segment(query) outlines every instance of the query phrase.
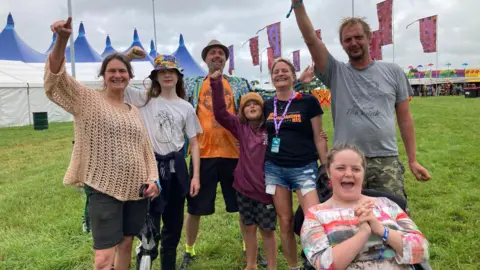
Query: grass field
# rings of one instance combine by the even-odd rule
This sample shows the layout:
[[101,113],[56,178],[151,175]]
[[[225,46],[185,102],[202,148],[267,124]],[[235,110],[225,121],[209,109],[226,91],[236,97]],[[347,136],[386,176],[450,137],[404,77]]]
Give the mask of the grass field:
[[[91,235],[82,233],[81,222],[85,197],[72,188],[63,186],[62,179],[70,159],[73,133],[72,123],[51,123],[49,130],[35,132],[31,126],[0,129],[0,269],[92,269],[93,257]],[[430,242],[431,264],[434,269],[480,269],[480,178],[480,99],[466,99],[462,97],[414,98],[411,103],[416,129],[418,160],[429,169],[433,179],[427,183],[416,182],[409,170],[405,175],[412,217]],[[243,269],[244,264],[237,216],[225,213],[223,201],[219,192],[216,214],[202,219],[201,230],[197,246],[198,262],[190,269]],[[327,109],[324,120],[329,136],[333,135],[330,113]],[[288,269],[279,247],[279,269]],[[183,236],[178,255],[178,262],[183,253],[184,241]],[[403,144],[399,138],[402,160],[406,161]],[[155,269],[159,269],[158,261]]]

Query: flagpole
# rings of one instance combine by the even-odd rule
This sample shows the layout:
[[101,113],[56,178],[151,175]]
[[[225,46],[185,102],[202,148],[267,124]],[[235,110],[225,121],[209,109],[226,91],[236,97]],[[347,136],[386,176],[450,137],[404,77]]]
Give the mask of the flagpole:
[[[70,36],[70,53],[71,65],[71,69],[72,77],[75,78],[76,78],[75,64],[74,44],[73,33],[73,26],[72,28],[72,32]],[[68,16],[71,17],[73,22],[72,8],[72,5],[71,0],[69,0],[67,1],[68,9]]]
[[435,86],[436,92],[436,96],[439,96],[438,86],[437,84],[439,77],[440,72],[438,68],[439,51],[438,44],[438,18],[439,16],[437,14],[436,25],[436,58],[436,68],[438,72],[437,77],[435,81],[436,82]]
[[155,9],[155,0],[152,0],[152,12],[153,18],[154,34],[155,50],[155,56],[157,56],[157,51],[158,53],[157,46],[157,39],[156,26]]
[[355,10],[354,4],[354,0],[352,0],[352,17],[356,16],[355,15],[354,9]]
[[392,0],[392,37],[393,53],[393,63],[395,63],[395,34],[394,17],[395,19],[394,6],[395,0]]

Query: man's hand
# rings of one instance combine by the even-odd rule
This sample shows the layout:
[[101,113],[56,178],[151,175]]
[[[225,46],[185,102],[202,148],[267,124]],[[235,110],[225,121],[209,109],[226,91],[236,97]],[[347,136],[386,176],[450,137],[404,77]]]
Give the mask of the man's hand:
[[190,184],[190,195],[191,197],[195,197],[199,192],[200,188],[200,181],[198,177],[193,177]]
[[130,60],[137,59],[144,59],[146,56],[146,52],[139,47],[137,46],[133,46],[126,54],[126,55]]
[[65,39],[65,40],[69,38],[72,32],[72,19],[73,18],[69,17],[68,18],[65,22],[64,20],[58,21],[54,23],[50,26],[52,32],[56,33],[57,37],[61,39]]
[[314,66],[307,66],[300,76],[298,80],[302,83],[305,84],[307,84],[313,81],[314,75]]
[[427,181],[431,179],[431,177],[427,169],[425,168],[420,164],[416,161],[412,162],[409,162],[409,166],[412,173],[416,178],[419,181]]

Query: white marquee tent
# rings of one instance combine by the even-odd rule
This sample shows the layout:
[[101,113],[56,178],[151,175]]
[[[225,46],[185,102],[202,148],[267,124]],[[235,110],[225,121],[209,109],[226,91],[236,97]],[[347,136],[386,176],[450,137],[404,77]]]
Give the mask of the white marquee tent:
[[[46,97],[43,82],[44,64],[38,63],[26,63],[18,61],[12,61],[0,60],[0,127],[18,126],[29,125],[33,124],[33,112],[47,112],[49,122],[59,122],[72,121],[72,116],[52,102]],[[93,88],[102,88],[102,78],[97,78],[101,63],[79,63],[75,65],[76,79]],[[131,82],[134,86],[143,87],[144,80],[148,75],[152,69],[152,65],[148,62],[132,62],[135,78]],[[71,74],[71,65],[67,62],[67,72]],[[144,84],[148,87],[150,81],[147,79]]]

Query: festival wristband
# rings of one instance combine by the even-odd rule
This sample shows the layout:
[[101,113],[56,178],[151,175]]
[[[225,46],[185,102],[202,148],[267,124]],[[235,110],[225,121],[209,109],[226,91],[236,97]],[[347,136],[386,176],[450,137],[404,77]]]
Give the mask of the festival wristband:
[[152,182],[156,184],[160,192],[161,190],[162,192],[162,188],[160,182],[157,180],[152,180]]
[[388,238],[389,234],[389,228],[386,226],[384,226],[384,233],[382,239],[385,243],[386,242]]
[[287,15],[286,18],[289,18],[293,10],[294,9],[298,7],[299,5],[303,3],[303,0],[298,0],[296,4],[292,4],[290,10]]

